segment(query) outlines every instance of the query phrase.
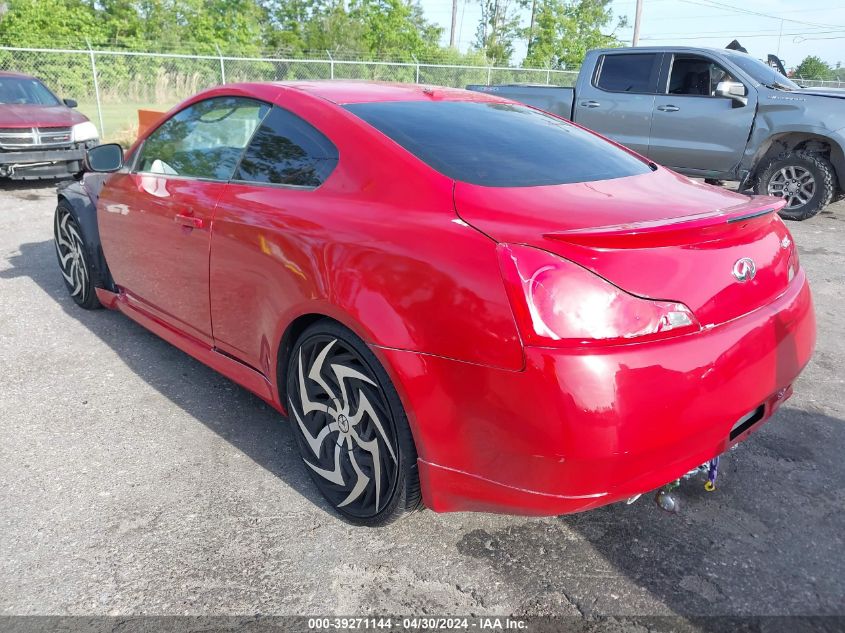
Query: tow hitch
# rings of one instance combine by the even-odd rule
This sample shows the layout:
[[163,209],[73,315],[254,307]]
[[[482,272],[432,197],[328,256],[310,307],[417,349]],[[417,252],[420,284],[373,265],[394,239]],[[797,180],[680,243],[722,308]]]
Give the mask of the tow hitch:
[[[693,469],[680,478],[666,484],[657,490],[655,497],[655,502],[662,510],[673,513],[679,512],[680,506],[676,491],[680,487],[681,481],[694,478],[706,474],[706,480],[704,484],[704,489],[708,492],[712,492],[716,490],[716,483],[720,458],[719,456]],[[626,500],[629,505],[636,500],[642,495],[636,495]]]

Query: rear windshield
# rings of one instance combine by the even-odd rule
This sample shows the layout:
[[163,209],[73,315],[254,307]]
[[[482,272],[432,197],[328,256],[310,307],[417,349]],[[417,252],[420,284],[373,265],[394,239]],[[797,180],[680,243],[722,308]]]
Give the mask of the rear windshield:
[[492,187],[522,187],[573,183],[613,179],[647,173],[651,170],[643,161],[607,142],[562,120],[521,105],[497,103],[441,101],[437,102],[409,101],[349,104],[345,107],[438,171],[455,180]]

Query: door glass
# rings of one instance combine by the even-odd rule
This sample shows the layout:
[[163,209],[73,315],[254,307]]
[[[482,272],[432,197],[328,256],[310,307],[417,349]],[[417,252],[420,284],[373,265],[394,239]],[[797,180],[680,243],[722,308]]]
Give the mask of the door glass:
[[236,97],[220,97],[199,102],[180,111],[155,130],[145,141],[138,161],[138,171],[150,173],[191,177],[225,181],[230,179],[244,148],[269,109],[269,105],[253,100]]
[[282,108],[274,107],[253,138],[243,157],[234,180],[249,182],[266,183],[314,188],[322,184],[337,164],[338,154],[336,147],[320,132],[301,118]]
[[681,95],[714,96],[717,84],[723,81],[737,81],[730,73],[714,62],[706,58],[694,56],[675,56],[669,80],[668,94]]
[[656,54],[615,54],[604,56],[600,67],[596,85],[601,89],[614,92],[653,93],[657,82],[654,78],[656,66]]

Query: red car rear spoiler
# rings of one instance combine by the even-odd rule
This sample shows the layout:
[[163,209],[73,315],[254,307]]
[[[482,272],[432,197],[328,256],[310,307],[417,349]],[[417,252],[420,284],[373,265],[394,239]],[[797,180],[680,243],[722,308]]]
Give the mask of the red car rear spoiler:
[[708,241],[728,232],[769,221],[774,213],[784,206],[785,201],[779,201],[761,206],[749,204],[728,211],[718,210],[686,216],[589,228],[568,230],[545,233],[544,238],[588,246],[612,248],[637,248],[666,246],[686,242],[691,243]]

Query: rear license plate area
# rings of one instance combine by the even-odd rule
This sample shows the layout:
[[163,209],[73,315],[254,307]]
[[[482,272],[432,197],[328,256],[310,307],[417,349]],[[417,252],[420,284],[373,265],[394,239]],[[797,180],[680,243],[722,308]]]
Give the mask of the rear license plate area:
[[765,410],[764,405],[760,405],[755,409],[739,419],[732,427],[729,436],[732,441],[749,429],[758,422],[763,419]]

